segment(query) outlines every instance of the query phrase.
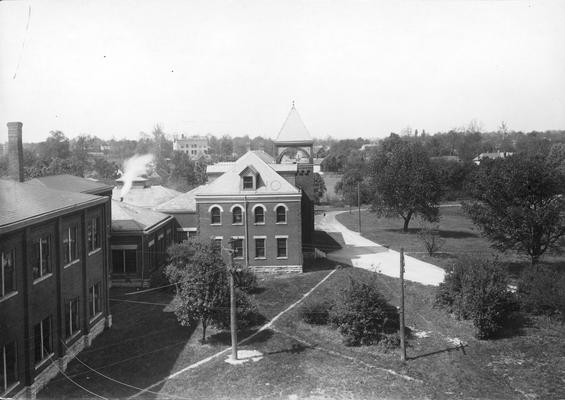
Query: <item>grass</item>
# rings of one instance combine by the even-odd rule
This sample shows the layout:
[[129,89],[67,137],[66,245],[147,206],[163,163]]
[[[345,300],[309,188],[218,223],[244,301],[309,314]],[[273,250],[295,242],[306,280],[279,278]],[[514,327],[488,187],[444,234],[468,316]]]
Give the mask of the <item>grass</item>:
[[[515,399],[535,394],[539,398],[559,398],[565,391],[565,381],[561,378],[565,372],[565,329],[549,322],[535,321],[509,332],[506,338],[488,342],[473,340],[473,329],[469,322],[455,320],[445,313],[433,307],[434,288],[416,283],[406,282],[406,322],[414,334],[408,341],[408,363],[401,363],[396,352],[384,352],[378,346],[346,347],[337,331],[331,327],[308,325],[300,320],[300,308],[296,307],[276,321],[273,328],[262,332],[240,348],[259,350],[265,355],[262,360],[235,367],[225,363],[222,356],[156,386],[151,393],[145,393],[141,398],[188,398],[193,399],[226,398],[230,399],[307,397],[314,398],[388,398],[421,399],[482,398]],[[191,329],[179,326],[170,310],[171,293],[157,292],[126,296],[123,291],[112,290],[113,327],[95,340],[92,347],[79,354],[81,361],[117,381],[144,388],[193,363],[227,348],[230,333],[211,330],[209,344],[199,344],[200,328]],[[297,275],[281,275],[260,280],[261,289],[254,297],[262,314],[270,319],[297,300],[331,271],[321,270]],[[339,269],[305,301],[332,300],[337,292],[352,279],[374,280],[389,303],[398,306],[398,280],[355,268]],[[122,398],[135,394],[136,390],[109,380],[91,371],[75,359],[69,365],[67,374],[75,381],[93,392],[108,398]],[[39,394],[41,398],[78,398],[91,396],[60,375]],[[386,371],[392,371],[420,380],[410,381]],[[452,343],[455,338],[467,345],[463,348]],[[240,338],[253,332],[240,332]],[[132,300],[140,303],[127,303],[122,300]]]
[[[501,253],[491,248],[488,240],[482,236],[480,231],[466,215],[461,206],[452,205],[440,208],[439,232],[444,243],[438,253],[433,256],[428,255],[423,244],[418,237],[418,232],[420,228],[420,221],[414,219],[410,222],[409,233],[402,232],[403,221],[400,217],[382,218],[369,211],[362,211],[362,224],[361,229],[362,235],[379,244],[398,251],[402,246],[409,255],[422,260],[445,268],[452,264],[459,259],[463,259],[474,256],[479,257],[496,257],[509,268],[510,272],[517,274],[524,268],[529,266],[529,258],[512,251]],[[356,212],[348,212],[337,215],[337,220],[352,230],[358,231],[358,216]],[[542,259],[542,263],[556,265],[561,265],[565,263],[565,257],[561,255],[547,255]]]

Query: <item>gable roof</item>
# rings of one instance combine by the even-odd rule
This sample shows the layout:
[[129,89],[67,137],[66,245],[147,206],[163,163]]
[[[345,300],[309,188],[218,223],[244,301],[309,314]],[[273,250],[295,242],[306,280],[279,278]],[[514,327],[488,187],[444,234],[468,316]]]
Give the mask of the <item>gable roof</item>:
[[112,232],[127,231],[145,231],[158,224],[172,218],[172,217],[162,213],[138,207],[115,200],[112,200],[111,204],[112,208]]
[[[209,195],[233,195],[256,194],[297,194],[301,192],[281,176],[255,152],[249,151],[241,157],[234,163],[232,168],[228,170],[214,181],[204,187],[196,196]],[[261,184],[256,190],[242,190],[240,172],[249,167],[253,167],[258,173]]]
[[311,136],[299,115],[293,103],[292,107],[277,137],[274,142],[277,144],[313,144],[313,140]]
[[0,233],[5,229],[10,230],[8,225],[38,220],[56,213],[73,209],[80,209],[107,201],[107,197],[95,196],[95,195],[72,192],[50,189],[37,184],[22,183],[9,180],[0,180]]
[[206,185],[201,185],[166,202],[156,207],[155,210],[161,212],[169,212],[173,213],[178,212],[196,212],[196,194],[200,193],[204,189]]
[[68,174],[60,174],[62,175],[45,176],[32,179],[26,182],[33,185],[37,185],[52,189],[72,192],[76,192],[94,194],[106,191],[110,191],[113,187],[98,181],[88,179]]

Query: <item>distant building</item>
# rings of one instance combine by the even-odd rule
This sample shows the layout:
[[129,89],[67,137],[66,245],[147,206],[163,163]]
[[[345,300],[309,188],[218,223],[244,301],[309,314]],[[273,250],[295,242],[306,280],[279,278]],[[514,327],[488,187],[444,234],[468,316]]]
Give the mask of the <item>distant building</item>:
[[447,155],[449,156],[438,156],[430,157],[430,160],[435,161],[441,161],[450,162],[461,163],[462,161],[460,157],[451,155]]
[[478,156],[473,159],[473,161],[476,165],[480,164],[482,160],[487,159],[492,159],[505,158],[514,154],[511,152],[505,152],[497,151],[499,152],[486,153],[482,153]]
[[[68,363],[106,327],[111,326],[108,291],[110,214],[109,209],[110,197],[65,190],[64,178],[53,179],[53,185],[63,185],[57,190],[51,189],[40,180],[23,184],[21,123],[8,123],[10,157],[9,164],[10,174],[15,180],[0,180],[0,398],[17,397],[34,398],[39,390],[58,373],[65,370]],[[86,192],[98,189],[81,187]],[[100,191],[107,192],[108,187],[99,187]]]
[[186,137],[185,135],[181,135],[181,136],[174,139],[173,144],[173,150],[183,152],[189,156],[191,160],[196,160],[202,158],[202,157],[207,158],[209,157],[209,151],[208,138],[204,136],[196,136]]

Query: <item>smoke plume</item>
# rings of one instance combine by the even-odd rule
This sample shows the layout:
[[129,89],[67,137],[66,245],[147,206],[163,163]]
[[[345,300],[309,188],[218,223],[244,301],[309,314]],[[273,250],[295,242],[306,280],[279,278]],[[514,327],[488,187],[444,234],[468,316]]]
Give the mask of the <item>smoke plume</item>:
[[137,155],[137,154],[124,161],[123,166],[123,173],[121,177],[123,181],[123,186],[120,193],[120,197],[124,197],[129,191],[135,178],[147,173],[149,165],[153,162],[154,157],[153,154]]

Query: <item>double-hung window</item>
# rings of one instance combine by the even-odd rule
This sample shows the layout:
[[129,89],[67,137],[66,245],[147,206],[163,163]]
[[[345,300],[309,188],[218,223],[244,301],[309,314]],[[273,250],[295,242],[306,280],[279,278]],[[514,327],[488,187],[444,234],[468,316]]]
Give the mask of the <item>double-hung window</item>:
[[276,223],[286,223],[287,221],[287,211],[285,207],[281,205],[276,208]]
[[97,283],[89,288],[89,292],[88,296],[89,300],[89,315],[90,319],[94,318],[98,314],[101,312],[101,302],[100,283]]
[[234,252],[234,259],[241,259],[244,257],[243,242],[243,238],[233,238],[232,241],[232,248]]
[[254,210],[254,223],[257,224],[264,224],[265,222],[265,209],[261,206],[257,206]]
[[16,282],[15,259],[15,249],[8,249],[0,251],[0,299],[5,296],[11,293],[16,291]]
[[287,238],[278,237],[276,238],[277,244],[277,258],[286,258],[288,257],[287,246]]
[[44,236],[37,239],[33,242],[33,260],[32,264],[33,272],[33,280],[43,277],[51,272],[50,240],[50,236]]
[[14,341],[3,345],[0,349],[0,397],[7,392],[10,387],[14,385],[17,381],[17,353],[16,342]]
[[35,363],[38,364],[49,356],[53,353],[52,335],[51,316],[47,317],[34,326],[34,347]]
[[255,238],[255,258],[265,258],[265,243],[266,239],[264,238]]
[[79,327],[80,322],[79,311],[79,298],[77,297],[70,300],[65,303],[65,334],[66,338],[69,338],[81,329]]
[[241,207],[237,206],[233,208],[232,213],[232,223],[235,224],[242,224],[243,222],[243,212]]
[[88,220],[87,227],[87,234],[88,252],[92,252],[100,248],[101,244],[100,235],[100,217],[96,216],[98,217],[93,217]]
[[72,225],[64,230],[63,237],[63,261],[65,265],[69,264],[78,258],[78,252],[77,235],[78,229],[77,225]]

